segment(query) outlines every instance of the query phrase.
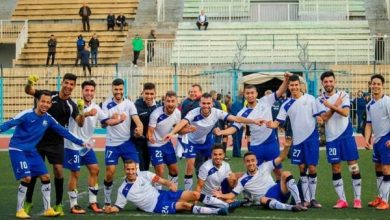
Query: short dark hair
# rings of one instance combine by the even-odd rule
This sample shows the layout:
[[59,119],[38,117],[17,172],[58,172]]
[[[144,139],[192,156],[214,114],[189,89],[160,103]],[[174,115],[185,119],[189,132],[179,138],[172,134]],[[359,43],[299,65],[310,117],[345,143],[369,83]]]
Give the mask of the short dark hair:
[[371,76],[371,78],[370,82],[372,83],[373,79],[377,78],[381,80],[382,84],[386,83],[385,82],[385,81],[384,77],[380,74],[375,74]]
[[124,166],[128,165],[129,164],[138,164],[133,160],[129,159],[129,160],[124,161]]
[[323,72],[320,77],[321,81],[325,80],[324,79],[324,78],[329,77],[333,77],[335,80],[335,75],[333,71],[332,70],[328,70],[328,71]]
[[201,92],[202,90],[202,88],[199,84],[195,83],[196,84],[192,84],[191,87],[198,87]]
[[124,85],[124,83],[123,79],[118,78],[114,80],[113,80],[112,84],[113,86]]
[[218,93],[217,96],[217,100],[220,101],[222,100],[223,96],[222,94]]
[[204,93],[203,93],[201,97],[202,98],[211,98],[213,97],[209,94],[211,93],[206,93],[208,92]]
[[246,89],[255,89],[257,92],[257,89],[255,85],[248,84],[248,86],[247,84],[244,88],[244,92]]
[[246,157],[252,155],[256,156],[253,152],[249,151],[245,153],[243,157],[244,161]]
[[299,81],[300,83],[300,79],[298,75],[296,74],[292,74],[294,75],[290,76],[288,82],[290,82]]
[[95,89],[96,86],[96,82],[95,84],[94,80],[87,80],[83,82],[81,86],[81,87],[83,90],[85,86],[93,86]]
[[164,97],[164,98],[169,97],[177,97],[177,96],[176,92],[169,90],[171,91],[167,91]]
[[154,83],[148,82],[143,85],[143,90],[155,90],[156,88]]
[[215,150],[221,149],[222,150],[225,152],[225,149],[222,144],[214,144],[214,146],[212,148],[212,152]]
[[38,97],[38,100],[40,100],[42,96],[49,96],[51,99],[51,92],[48,90],[41,90]]
[[63,77],[63,81],[68,80],[72,80],[76,82],[77,78],[77,76],[75,74],[71,73],[66,73]]

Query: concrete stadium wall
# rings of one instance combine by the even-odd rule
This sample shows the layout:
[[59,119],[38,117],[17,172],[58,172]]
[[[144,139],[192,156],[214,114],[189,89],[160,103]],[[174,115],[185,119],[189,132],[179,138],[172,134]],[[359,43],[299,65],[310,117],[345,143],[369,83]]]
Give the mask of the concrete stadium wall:
[[1,0],[0,9],[0,20],[7,20],[11,19],[12,14],[17,4],[17,1],[15,0]]

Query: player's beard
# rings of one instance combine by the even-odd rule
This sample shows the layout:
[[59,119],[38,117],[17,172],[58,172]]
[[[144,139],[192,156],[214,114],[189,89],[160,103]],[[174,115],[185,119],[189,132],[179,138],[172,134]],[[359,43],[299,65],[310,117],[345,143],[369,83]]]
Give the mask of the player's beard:
[[165,112],[169,115],[171,115],[174,111],[176,107],[170,107],[166,106],[165,108]]
[[326,92],[330,94],[331,93],[334,91],[334,87],[333,86],[329,86],[324,88]]
[[[211,114],[211,107],[204,107],[206,108],[201,108],[201,113],[202,115],[207,117],[208,116]],[[204,112],[207,111],[207,113]]]

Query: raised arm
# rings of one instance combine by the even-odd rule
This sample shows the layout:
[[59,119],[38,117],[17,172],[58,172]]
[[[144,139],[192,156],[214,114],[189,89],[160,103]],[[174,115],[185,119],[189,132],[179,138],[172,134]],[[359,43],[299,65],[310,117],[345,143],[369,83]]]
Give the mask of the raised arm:
[[29,95],[34,96],[36,91],[34,87],[33,87],[35,83],[39,80],[39,77],[36,75],[33,74],[29,76],[27,80],[27,84],[25,86],[25,93]]
[[277,91],[276,90],[276,95],[278,98],[282,96],[287,90],[289,77],[292,76],[292,73],[286,72],[284,75],[284,79],[282,83],[279,87]]
[[280,164],[286,159],[289,152],[290,146],[291,148],[292,142],[291,137],[286,137],[285,143],[284,145],[284,149],[283,149],[278,157],[274,159],[274,163],[276,167],[277,166]]

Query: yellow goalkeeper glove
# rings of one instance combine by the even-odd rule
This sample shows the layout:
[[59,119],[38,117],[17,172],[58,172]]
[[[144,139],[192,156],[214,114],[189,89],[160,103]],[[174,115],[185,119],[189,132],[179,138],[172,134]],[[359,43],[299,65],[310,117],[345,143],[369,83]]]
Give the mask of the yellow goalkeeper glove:
[[32,74],[28,76],[28,80],[27,80],[29,85],[31,85],[31,86],[35,84],[39,79],[39,76],[35,74]]
[[84,110],[84,100],[80,99],[78,99],[77,102],[77,106],[80,114],[82,114]]

